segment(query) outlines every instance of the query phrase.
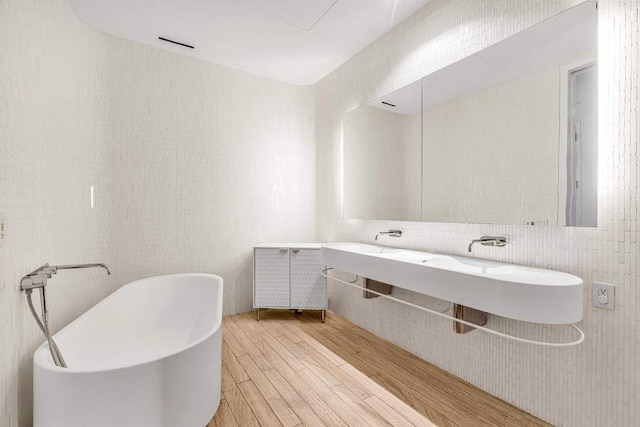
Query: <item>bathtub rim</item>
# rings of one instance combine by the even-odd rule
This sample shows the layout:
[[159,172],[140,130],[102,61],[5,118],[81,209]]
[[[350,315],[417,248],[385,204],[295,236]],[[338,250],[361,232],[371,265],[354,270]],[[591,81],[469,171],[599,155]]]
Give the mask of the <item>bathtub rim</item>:
[[[147,365],[167,359],[186,351],[199,345],[216,334],[221,329],[222,323],[222,304],[224,281],[222,277],[218,275],[205,273],[179,273],[173,274],[147,277],[126,283],[104,298],[53,335],[54,340],[57,334],[77,323],[87,316],[100,304],[110,299],[120,290],[128,286],[153,279],[159,279],[177,277],[201,277],[212,278],[221,283],[217,292],[219,297],[215,303],[215,308],[219,310],[220,315],[215,321],[211,329],[199,339],[188,345],[154,358],[137,363],[128,364],[104,369],[91,369],[67,368],[59,367],[52,363],[49,363],[50,351],[47,341],[45,341],[34,351],[33,358],[34,369],[43,369],[54,373],[75,374],[105,373],[118,371],[140,366]],[[64,357],[64,349],[61,349]]]

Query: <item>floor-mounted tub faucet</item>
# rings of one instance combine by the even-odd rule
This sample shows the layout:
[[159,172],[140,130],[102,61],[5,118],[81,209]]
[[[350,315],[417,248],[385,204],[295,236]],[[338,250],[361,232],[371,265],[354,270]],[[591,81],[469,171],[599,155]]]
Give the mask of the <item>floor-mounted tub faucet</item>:
[[479,243],[484,246],[504,247],[508,243],[505,237],[493,236],[483,236],[479,239],[472,240],[468,247],[468,252],[472,252],[472,247],[475,243]]
[[400,230],[396,230],[390,229],[392,230],[378,232],[376,235],[374,240],[377,241],[380,234],[381,235],[388,235],[391,237],[401,237],[402,235],[402,231]]

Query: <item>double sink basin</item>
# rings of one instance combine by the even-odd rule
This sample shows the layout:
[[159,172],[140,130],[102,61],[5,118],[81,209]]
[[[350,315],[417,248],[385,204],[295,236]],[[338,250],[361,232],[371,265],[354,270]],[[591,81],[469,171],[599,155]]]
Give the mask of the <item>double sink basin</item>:
[[326,243],[322,247],[322,257],[324,265],[406,289],[501,316],[523,321],[548,324],[565,324],[579,322],[583,315],[583,281],[579,277],[558,271],[508,264],[472,258],[437,254],[358,243]]

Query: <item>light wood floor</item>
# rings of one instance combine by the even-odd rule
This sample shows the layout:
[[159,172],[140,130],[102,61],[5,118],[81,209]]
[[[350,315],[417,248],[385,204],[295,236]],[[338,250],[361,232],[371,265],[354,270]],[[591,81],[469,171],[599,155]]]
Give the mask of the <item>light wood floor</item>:
[[297,316],[292,311],[264,310],[258,323],[253,312],[223,318],[223,357],[222,380],[223,399],[209,427],[232,426],[365,426],[369,425],[466,426],[548,426],[544,422],[438,368],[330,312],[325,323],[320,323],[320,312],[307,312]]

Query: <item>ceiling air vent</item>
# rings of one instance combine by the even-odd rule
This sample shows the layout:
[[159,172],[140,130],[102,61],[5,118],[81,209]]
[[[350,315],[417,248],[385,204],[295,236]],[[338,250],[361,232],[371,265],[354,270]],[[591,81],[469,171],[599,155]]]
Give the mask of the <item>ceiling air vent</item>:
[[177,45],[192,49],[194,49],[194,46],[179,42],[162,37],[159,37],[158,36],[159,40]]

